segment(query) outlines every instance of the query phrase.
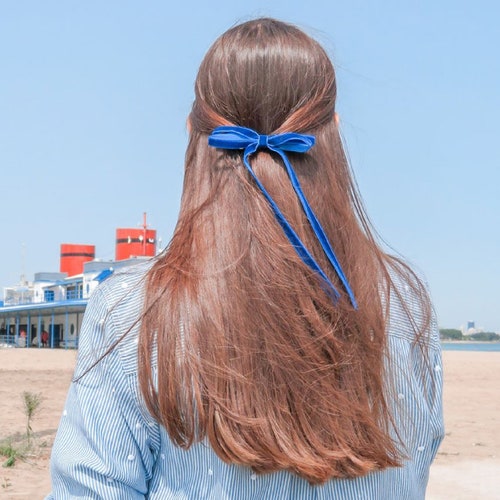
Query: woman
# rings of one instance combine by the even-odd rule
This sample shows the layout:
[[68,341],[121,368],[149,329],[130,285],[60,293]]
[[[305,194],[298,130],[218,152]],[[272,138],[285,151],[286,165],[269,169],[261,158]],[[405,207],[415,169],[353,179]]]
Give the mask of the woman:
[[439,342],[426,288],[405,264],[383,252],[374,239],[343,150],[335,110],[336,87],[333,66],[321,46],[295,27],[272,19],[257,19],[232,28],[217,40],[203,59],[196,82],[180,214],[172,241],[165,252],[148,265],[138,265],[105,281],[91,297],[82,331],[75,382],[71,386],[52,457],[53,498],[190,498],[237,499],[322,498],[423,499],[430,465],[443,435]]

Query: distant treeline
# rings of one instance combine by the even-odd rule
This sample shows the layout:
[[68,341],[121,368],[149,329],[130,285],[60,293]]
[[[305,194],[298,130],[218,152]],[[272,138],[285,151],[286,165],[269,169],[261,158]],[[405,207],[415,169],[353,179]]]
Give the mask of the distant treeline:
[[465,335],[463,335],[461,331],[457,329],[440,329],[440,336],[441,340],[457,340],[480,341],[500,341],[500,335],[493,332],[482,332]]

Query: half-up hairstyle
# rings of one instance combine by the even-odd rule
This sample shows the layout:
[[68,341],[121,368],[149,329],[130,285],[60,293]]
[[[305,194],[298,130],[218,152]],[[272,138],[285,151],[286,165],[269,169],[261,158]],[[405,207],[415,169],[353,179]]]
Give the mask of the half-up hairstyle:
[[[411,281],[427,312],[429,302],[419,281],[409,279],[410,270],[385,254],[376,243],[356,189],[335,120],[336,81],[332,62],[319,44],[296,27],[271,19],[256,19],[230,29],[215,42],[203,60],[196,81],[180,213],[173,239],[148,273],[139,347],[139,378],[146,405],[177,445],[186,448],[205,438],[223,461],[248,466],[259,472],[289,470],[315,484],[337,477],[355,477],[402,463],[401,449],[394,439],[386,371],[386,336],[387,300],[392,286],[390,267]],[[329,298],[316,275],[301,260],[281,229],[264,197],[243,167],[241,151],[219,150],[208,146],[208,135],[220,125],[236,125],[250,128],[261,134],[292,132],[316,135],[316,144],[308,153],[289,155],[305,194],[327,234],[359,304],[355,310],[312,233],[278,154],[260,150],[250,158],[253,170],[342,296],[336,303]],[[428,319],[415,327],[417,336],[426,329]]]

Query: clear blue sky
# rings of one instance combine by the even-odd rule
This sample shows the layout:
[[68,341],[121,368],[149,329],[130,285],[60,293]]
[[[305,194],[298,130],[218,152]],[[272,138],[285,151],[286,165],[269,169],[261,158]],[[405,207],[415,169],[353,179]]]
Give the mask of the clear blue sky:
[[500,78],[499,35],[500,3],[492,1],[432,0],[415,1],[305,0],[186,2],[108,0],[75,2],[21,0],[0,3],[0,287],[17,283],[23,270],[30,280],[37,271],[58,271],[61,242],[96,244],[98,258],[113,259],[115,228],[138,226],[144,210],[166,244],[176,221],[181,188],[184,154],[187,138],[185,122],[193,97],[193,83],[200,60],[214,39],[234,23],[264,14],[298,24],[322,42],[332,56],[338,75],[338,110],[355,172],[372,222],[386,241],[425,273],[430,284],[441,327],[457,327],[471,319],[488,330],[500,331],[500,154],[499,147]]

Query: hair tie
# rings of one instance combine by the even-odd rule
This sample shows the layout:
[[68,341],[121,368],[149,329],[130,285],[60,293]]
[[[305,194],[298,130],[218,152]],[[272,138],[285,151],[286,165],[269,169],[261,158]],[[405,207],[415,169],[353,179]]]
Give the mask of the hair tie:
[[244,150],[243,159],[244,165],[271,206],[276,218],[290,242],[304,263],[321,276],[326,286],[326,291],[336,302],[341,295],[300,239],[253,171],[249,162],[249,156],[254,153],[260,148],[266,148],[279,154],[284,163],[292,185],[312,229],[330,263],[336,272],[354,308],[357,309],[357,302],[335,254],[321,225],[309,204],[302,190],[298,179],[288,159],[286,152],[306,153],[315,143],[315,136],[293,133],[286,133],[274,135],[260,135],[252,129],[238,126],[220,126],[213,130],[208,139],[208,144],[214,148]]

